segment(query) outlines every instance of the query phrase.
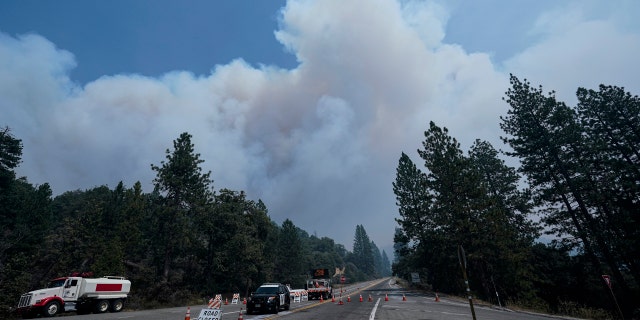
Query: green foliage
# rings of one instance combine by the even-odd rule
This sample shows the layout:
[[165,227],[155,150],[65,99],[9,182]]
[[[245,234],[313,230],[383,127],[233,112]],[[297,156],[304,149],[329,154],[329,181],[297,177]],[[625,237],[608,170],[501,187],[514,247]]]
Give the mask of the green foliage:
[[[32,277],[33,261],[37,261],[42,254],[40,248],[51,228],[51,190],[47,184],[36,187],[30,184],[24,179],[11,180],[4,188],[0,190],[0,310],[7,310],[15,304],[18,298],[25,288],[33,288],[37,280]],[[41,266],[37,266],[39,271]]]
[[395,233],[401,232],[410,239],[404,241],[420,241],[423,237],[422,233],[430,227],[426,224],[430,221],[424,218],[423,214],[428,211],[432,200],[427,188],[427,178],[425,174],[420,171],[407,155],[403,152],[400,158],[398,166],[396,170],[396,180],[393,184],[393,190],[396,197],[396,203],[401,218],[396,218],[396,220],[402,228]]
[[33,186],[24,178],[17,179],[13,170],[17,167],[21,160],[22,152],[22,145],[20,140],[13,137],[8,127],[0,130],[0,309],[1,315],[15,304],[16,300],[25,288],[33,287],[34,281],[31,273],[32,261],[36,260],[41,253],[39,249],[51,227],[51,191],[48,184]]
[[[356,227],[353,246],[353,252],[351,260],[358,268],[361,274],[358,278],[363,280],[369,278],[375,277],[375,272],[374,251],[369,238],[363,226],[358,224]],[[378,250],[377,254],[379,254]]]
[[67,191],[53,198],[48,185],[32,186],[25,178],[16,180],[12,170],[20,162],[21,144],[5,129],[2,133],[2,154],[6,180],[0,190],[0,310],[10,310],[22,293],[43,287],[49,279],[77,272],[93,272],[95,276],[112,275],[125,276],[133,282],[128,306],[136,308],[175,305],[196,301],[203,297],[218,293],[240,292],[245,296],[264,282],[286,282],[301,288],[309,268],[344,268],[351,279],[362,273],[359,266],[345,262],[350,253],[343,246],[326,237],[318,238],[295,226],[291,220],[285,220],[281,227],[270,219],[267,208],[261,200],[248,200],[244,192],[225,189],[214,192],[209,172],[204,174],[200,166],[203,161],[195,151],[190,134],[182,133],[174,143],[174,150],[166,150],[166,161],[150,166],[156,173],[154,192],[144,194],[140,181],[129,188],[121,182],[114,188],[100,186],[86,190]]
[[8,186],[15,178],[15,174],[12,170],[17,167],[21,159],[22,153],[22,144],[21,140],[17,139],[12,136],[9,127],[0,129],[0,192]]
[[391,267],[391,263],[388,257],[388,256],[384,250],[382,250],[381,256],[381,260],[377,265],[376,269],[379,273],[379,276],[383,277],[387,277],[392,275]]
[[305,253],[300,239],[298,230],[291,220],[287,219],[283,223],[280,232],[277,245],[275,265],[276,274],[282,275],[282,281],[297,287],[302,287],[304,283],[306,271],[308,269],[303,260]]
[[[599,275],[612,274],[613,290],[628,317],[637,307],[640,295],[640,236],[639,221],[640,203],[640,99],[617,87],[600,85],[599,91],[578,88],[578,107],[572,108],[556,100],[554,93],[544,94],[542,90],[511,76],[511,85],[504,100],[511,106],[500,125],[506,134],[502,139],[511,149],[506,155],[518,158],[521,164],[517,171],[498,158],[498,153],[488,142],[476,141],[465,157],[454,138],[431,122],[419,154],[425,162],[425,173],[419,170],[404,153],[400,156],[394,188],[400,215],[394,240],[396,257],[393,271],[406,278],[411,271],[425,274],[435,290],[462,293],[456,269],[455,245],[462,244],[466,250],[472,290],[482,298],[491,298],[495,289],[507,301],[525,301],[552,312],[562,312],[608,308],[614,303],[603,298],[609,289]],[[528,218],[534,212],[538,214],[547,233],[556,237],[550,245],[534,244],[540,228]],[[528,186],[522,190],[519,173],[527,180]]]
[[185,255],[196,241],[194,233],[190,232],[198,215],[205,214],[210,207],[213,197],[211,186],[210,172],[203,173],[200,164],[204,162],[194,150],[194,146],[191,142],[191,135],[185,132],[181,134],[179,138],[173,141],[174,151],[166,150],[166,162],[162,161],[160,166],[151,165],[152,170],[156,171],[157,176],[154,180],[155,189],[159,194],[157,201],[161,208],[155,212],[152,221],[158,231],[156,240],[159,246],[157,250],[162,253],[158,268],[161,272],[162,282],[167,284],[171,275],[176,277],[174,281],[179,279],[184,269],[179,270],[176,274],[170,274],[173,268],[178,262],[183,264],[189,262],[189,257]]
[[537,235],[537,229],[527,217],[531,209],[527,190],[518,190],[519,178],[513,169],[506,166],[498,157],[498,153],[488,142],[478,141],[472,146],[468,156],[464,155],[456,139],[450,136],[446,128],[441,128],[431,122],[423,143],[424,149],[417,151],[425,163],[426,173],[422,173],[403,152],[400,159],[394,188],[401,218],[397,220],[400,226],[395,235],[396,253],[399,257],[393,269],[406,278],[411,272],[422,273],[435,290],[462,294],[464,288],[459,280],[460,274],[456,252],[458,243],[468,251],[467,259],[469,267],[470,281],[482,299],[492,299],[496,290],[501,291],[503,296],[520,297],[531,295],[531,285],[528,280],[532,271],[526,263],[529,247]]
[[628,311],[638,306],[637,302],[640,295],[640,265],[638,246],[638,205],[640,177],[637,170],[640,166],[640,125],[637,120],[640,115],[640,99],[625,92],[621,87],[600,86],[600,92],[579,88],[577,94],[579,102],[578,107],[571,108],[556,100],[553,92],[544,95],[541,88],[532,88],[529,83],[511,76],[511,87],[507,92],[506,102],[511,106],[507,116],[502,118],[501,128],[509,135],[503,139],[514,150],[510,154],[521,159],[521,172],[527,175],[536,203],[545,209],[543,220],[554,234],[565,239],[564,244],[584,251],[595,273],[590,277],[600,283],[606,291],[607,285],[599,278],[599,274],[610,274],[623,292],[623,305]]

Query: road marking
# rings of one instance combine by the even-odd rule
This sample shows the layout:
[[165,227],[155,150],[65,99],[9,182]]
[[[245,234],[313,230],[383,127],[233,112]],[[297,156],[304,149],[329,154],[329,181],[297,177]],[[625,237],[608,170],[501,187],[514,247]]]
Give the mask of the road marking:
[[373,308],[371,313],[369,317],[369,320],[373,320],[375,318],[375,314],[379,303],[380,302],[380,298],[378,298],[374,307]]
[[446,312],[444,311],[440,313],[450,315],[463,316],[468,315],[468,313],[456,313]]

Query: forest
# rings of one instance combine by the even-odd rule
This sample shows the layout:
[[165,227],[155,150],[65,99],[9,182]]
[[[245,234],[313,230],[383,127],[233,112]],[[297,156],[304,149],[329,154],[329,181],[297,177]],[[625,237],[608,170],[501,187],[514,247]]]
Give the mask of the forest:
[[191,141],[192,137],[187,131],[173,141],[173,149],[166,149],[166,159],[149,167],[156,173],[153,192],[144,193],[140,181],[128,188],[121,182],[114,188],[99,186],[91,189],[68,191],[54,197],[49,184],[35,185],[29,183],[27,177],[17,177],[15,171],[21,161],[23,143],[6,127],[0,131],[0,286],[0,317],[7,318],[23,293],[42,288],[51,279],[76,273],[92,273],[96,276],[126,276],[133,284],[126,308],[140,309],[183,305],[188,302],[202,302],[216,294],[240,293],[244,297],[264,282],[282,282],[297,288],[302,288],[311,268],[341,269],[350,281],[359,281],[391,275],[391,264],[386,252],[381,250],[371,241],[362,225],[356,225],[352,252],[330,238],[311,235],[286,218],[280,226],[270,218],[266,205],[260,200],[249,200],[245,192],[226,189],[214,189],[211,172],[203,172],[201,166],[203,162]]
[[[462,266],[465,262],[473,296],[501,306],[519,306],[547,312],[573,315],[585,318],[640,319],[640,99],[620,87],[600,85],[598,91],[582,88],[576,90],[577,106],[571,107],[557,100],[553,91],[545,94],[541,86],[535,87],[511,74],[510,85],[503,99],[509,106],[507,114],[499,118],[506,150],[499,151],[486,141],[476,140],[466,153],[448,130],[431,122],[417,155],[424,166],[416,165],[405,152],[400,156],[393,185],[400,217],[394,238],[394,249],[398,257],[393,266],[393,273],[408,279],[410,272],[420,272],[430,290],[463,296],[466,290],[462,277]],[[504,158],[518,160],[517,168],[508,165]],[[464,250],[464,261],[458,252]]]

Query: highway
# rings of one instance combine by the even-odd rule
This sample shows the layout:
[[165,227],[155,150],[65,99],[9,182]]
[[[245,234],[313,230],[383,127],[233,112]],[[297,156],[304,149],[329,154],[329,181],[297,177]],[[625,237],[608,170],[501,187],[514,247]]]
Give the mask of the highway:
[[[393,279],[386,279],[351,285],[340,285],[334,286],[335,302],[330,299],[322,302],[317,300],[297,302],[292,302],[290,311],[281,311],[277,314],[260,314],[246,315],[243,303],[222,305],[222,320],[235,320],[240,318],[242,308],[242,319],[322,320],[340,319],[357,320],[383,319],[394,320],[416,319],[425,320],[468,320],[472,318],[468,302],[440,297],[438,302],[433,295],[418,293],[406,290],[395,284]],[[139,311],[125,311],[118,313],[79,315],[68,319],[87,320],[112,319],[159,320],[184,320],[188,307],[184,307]],[[476,319],[506,320],[511,319],[538,320],[554,318],[548,315],[515,312],[486,306],[475,305]],[[205,305],[189,307],[191,320],[196,320]],[[359,302],[362,294],[363,301]]]

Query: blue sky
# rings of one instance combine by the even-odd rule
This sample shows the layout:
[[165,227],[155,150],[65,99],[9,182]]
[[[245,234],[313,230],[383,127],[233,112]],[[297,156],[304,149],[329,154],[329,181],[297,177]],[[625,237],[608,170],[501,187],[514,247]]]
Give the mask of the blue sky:
[[571,105],[578,87],[596,88],[599,83],[622,86],[636,95],[640,90],[640,23],[637,19],[640,2],[631,0],[611,1],[494,0],[414,1],[406,0],[174,1],[6,0],[0,2],[0,126],[8,126],[24,143],[23,162],[17,172],[37,184],[49,182],[55,193],[104,185],[114,187],[121,180],[129,187],[139,180],[150,192],[153,175],[149,164],[158,164],[181,132],[191,132],[196,149],[205,160],[204,169],[212,171],[215,187],[246,191],[251,199],[263,199],[278,224],[287,218],[310,233],[333,238],[351,248],[356,224],[363,224],[370,237],[390,255],[397,211],[391,185],[401,151],[406,153],[421,165],[416,153],[430,120],[448,128],[466,150],[475,139],[484,139],[501,149],[499,119],[508,108],[501,99],[508,86],[509,72],[543,87]]
[[122,73],[132,73],[150,76],[157,76],[173,70],[188,70],[198,74],[209,74],[214,64],[223,64],[240,57],[252,63],[273,64],[289,68],[295,66],[295,56],[284,51],[273,35],[278,26],[277,14],[286,1],[208,1],[200,0],[187,2],[162,0],[154,1],[127,0],[101,1],[68,0],[56,1],[10,1],[0,3],[0,30],[11,35],[34,33],[44,36],[58,47],[70,51],[75,55],[78,65],[70,74],[73,79],[83,83],[94,80],[103,75]]

